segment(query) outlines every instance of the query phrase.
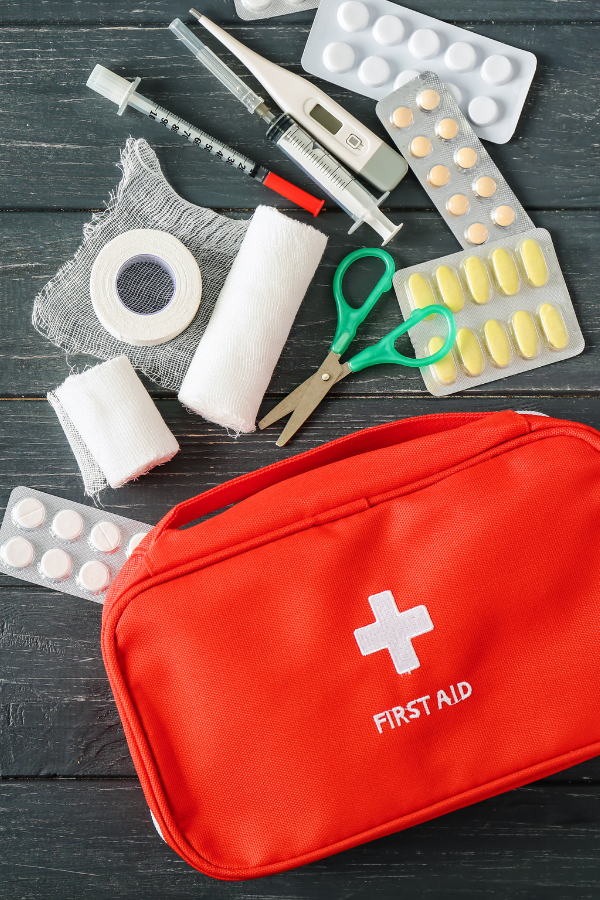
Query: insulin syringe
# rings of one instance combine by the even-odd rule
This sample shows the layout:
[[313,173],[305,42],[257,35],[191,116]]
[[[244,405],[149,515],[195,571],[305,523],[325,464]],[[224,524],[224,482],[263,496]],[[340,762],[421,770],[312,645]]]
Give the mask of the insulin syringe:
[[141,79],[137,78],[131,82],[100,65],[96,65],[87,82],[87,86],[118,105],[120,116],[130,106],[156,122],[239,171],[253,178],[316,216],[324,204],[324,200],[320,200],[282,178],[208,134],[147,99],[136,91]]
[[[222,60],[200,41],[178,18],[170,23],[169,28],[199,60],[250,112],[259,116],[269,125],[265,136],[281,150],[355,221],[348,233],[355,231],[363,222],[371,226],[383,239],[383,245],[387,244],[402,227],[391,222],[378,207],[388,195],[389,191],[377,199],[331,154],[288,114],[271,112],[261,97],[253,92]],[[193,10],[193,14],[200,15]]]

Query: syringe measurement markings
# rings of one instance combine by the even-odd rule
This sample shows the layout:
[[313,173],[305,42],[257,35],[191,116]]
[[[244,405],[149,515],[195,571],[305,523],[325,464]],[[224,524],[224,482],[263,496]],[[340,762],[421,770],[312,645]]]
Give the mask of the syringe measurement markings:
[[348,178],[344,178],[339,171],[341,167],[337,165],[333,169],[330,162],[331,158],[326,155],[322,155],[320,159],[312,152],[298,139],[291,138],[290,143],[295,146],[299,153],[305,157],[325,175],[340,187],[345,188],[352,180]]
[[[344,178],[339,171],[341,167],[332,157],[323,150],[320,159],[315,153],[310,150],[305,141],[295,132],[288,136],[289,142],[297,148],[300,153],[301,153],[315,165],[339,187],[343,189],[347,187],[351,182],[353,178]],[[331,163],[334,163],[335,168],[332,168]]]
[[201,130],[193,127],[187,122],[175,116],[159,106],[154,105],[147,114],[150,119],[161,124],[173,133],[182,135],[190,142],[232,166],[237,163],[237,168],[244,172],[253,170],[256,165],[253,161],[241,154],[234,151],[229,147]]

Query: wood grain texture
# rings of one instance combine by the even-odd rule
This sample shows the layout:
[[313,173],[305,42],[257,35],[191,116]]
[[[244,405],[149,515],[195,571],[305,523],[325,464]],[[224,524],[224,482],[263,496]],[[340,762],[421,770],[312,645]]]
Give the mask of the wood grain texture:
[[532,785],[287,873],[247,882],[217,882],[194,871],[161,841],[154,828],[139,784],[124,781],[55,781],[5,782],[0,785],[1,821],[0,872],[2,896],[14,900],[109,900],[119,897],[135,900],[313,900],[323,898],[430,900],[500,897],[504,900],[549,900],[596,900],[600,868],[597,851],[600,834],[600,789],[596,786]]
[[[160,152],[165,172],[175,189],[195,203],[222,208],[255,207],[259,202],[278,203],[274,193],[208,157],[130,109],[121,119],[115,105],[86,88],[86,81],[96,62],[127,76],[143,76],[141,92],[308,190],[312,183],[265,138],[263,124],[248,114],[164,27],[125,27],[79,28],[48,26],[40,29],[3,27],[0,75],[3,85],[2,107],[11,117],[0,138],[0,208],[41,209],[100,208],[115,177],[114,164],[127,136],[146,137]],[[600,75],[596,61],[600,24],[504,24],[489,22],[477,27],[486,35],[534,52],[538,58],[538,69],[514,137],[507,145],[490,145],[491,154],[527,209],[598,207],[600,183],[593,175],[600,154],[597,138],[597,97],[600,91]],[[288,24],[285,19],[272,19],[255,27],[238,23],[230,29],[235,36],[275,62],[305,75],[298,62],[309,32],[308,24]],[[371,100],[323,82],[324,89],[382,137],[386,137]],[[431,201],[411,174],[394,190],[386,202],[388,208],[431,208]],[[245,78],[245,70],[211,35],[201,35]]]
[[[170,0],[138,0],[131,4],[117,4],[112,0],[39,0],[34,4],[25,4],[19,0],[4,0],[0,9],[0,25],[81,25],[167,25],[174,17],[188,18],[189,3]],[[499,20],[514,22],[549,21],[600,21],[600,11],[596,0],[489,0],[484,4],[469,0],[444,0],[443,6],[436,0],[411,0],[410,7],[424,14],[461,24]],[[240,24],[232,0],[205,0],[201,6],[202,12],[224,23]],[[287,15],[285,22],[312,22],[313,10]]]
[[[0,900],[113,900],[116,896],[133,900],[377,898],[395,900],[501,897],[505,900],[596,900],[600,878],[600,758],[511,793],[285,875],[248,883],[219,883],[196,873],[158,839],[133,768],[99,652],[100,606],[0,576]],[[144,93],[310,190],[311,183],[264,139],[263,129],[175,41],[165,27],[176,15],[189,22],[188,4],[166,0],[139,0],[129,5],[108,0],[4,0],[0,6],[0,69],[2,125],[0,142],[0,508],[15,485],[24,484],[82,502],[82,481],[57,419],[43,396],[67,375],[64,355],[30,328],[33,295],[76,250],[91,210],[100,209],[120,176],[115,164],[127,135],[144,136],[156,150],[168,179],[186,199],[246,217],[258,203],[286,206],[278,196],[205,157],[131,111],[119,120],[114,106],[84,86],[97,61],[128,77],[140,74]],[[508,145],[488,148],[537,224],[550,229],[587,341],[581,357],[440,401],[425,394],[419,374],[388,367],[367,371],[343,382],[284,450],[276,448],[277,427],[234,440],[222,430],[186,413],[170,395],[152,388],[160,410],[182,446],[179,456],[134,484],[102,494],[106,509],[153,523],[178,502],[223,481],[360,428],[403,417],[452,410],[532,409],[600,427],[598,268],[600,188],[597,180],[600,11],[598,0],[411,0],[409,6],[531,51],[538,55],[538,70],[515,136]],[[348,238],[349,219],[331,208],[314,223],[330,236],[325,258],[300,312],[263,403],[264,412],[320,362],[335,330],[330,281],[338,261],[353,248],[376,245],[375,235],[365,228]],[[387,200],[391,218],[406,224],[392,251],[399,268],[456,251],[458,245],[411,174]],[[298,62],[314,15],[311,11],[249,24],[239,21],[231,0],[206,0],[201,9],[263,55],[304,75]],[[361,347],[379,338],[399,321],[395,297],[390,293],[361,331]],[[324,89],[383,136],[371,101],[322,82]],[[367,264],[346,289],[355,298],[363,296],[375,273]],[[227,57],[241,75],[244,67]]]
[[[0,243],[5,261],[0,271],[0,355],[8,364],[0,369],[0,397],[42,397],[66,377],[65,355],[39,335],[29,324],[34,296],[62,263],[71,257],[81,241],[83,223],[89,219],[89,213],[0,213]],[[600,340],[600,318],[597,300],[598,273],[592,263],[600,243],[600,215],[597,211],[542,212],[532,214],[536,225],[547,228],[552,236],[586,341],[586,348],[581,356],[470,390],[464,396],[547,392],[576,393],[600,390],[600,371],[594,351]],[[270,396],[290,391],[323,361],[335,331],[335,309],[332,297],[332,280],[336,266],[350,250],[377,243],[364,228],[348,236],[349,218],[340,212],[327,212],[315,223],[330,237],[325,255],[300,310],[269,387]],[[397,220],[406,223],[397,239],[389,247],[398,268],[458,251],[460,246],[436,212],[396,212]],[[381,394],[398,393],[428,396],[419,372],[388,364],[358,372],[334,389],[334,394]],[[379,302],[375,312],[365,321],[353,346],[357,350],[381,338],[402,320],[393,289]],[[355,266],[343,285],[349,299],[363,299],[379,276],[380,263],[373,259]],[[413,354],[407,337],[397,343],[401,352]],[[83,365],[94,360],[70,355],[69,363]],[[156,385],[148,385],[154,396],[166,396]],[[294,219],[310,221],[307,213],[293,212]]]

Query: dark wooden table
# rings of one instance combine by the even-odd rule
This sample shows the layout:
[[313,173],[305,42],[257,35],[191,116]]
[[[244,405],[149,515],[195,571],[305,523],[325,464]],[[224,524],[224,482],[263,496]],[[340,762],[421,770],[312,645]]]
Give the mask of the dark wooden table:
[[[104,671],[99,648],[100,606],[0,576],[0,897],[14,900],[240,898],[534,898],[597,898],[600,894],[600,761],[591,761],[538,783],[284,875],[246,883],[218,883],[192,870],[157,837],[137,780]],[[111,0],[3,0],[0,9],[1,110],[0,155],[0,302],[1,505],[15,485],[24,484],[81,502],[82,485],[75,462],[45,394],[68,374],[64,354],[42,339],[30,325],[33,296],[80,244],[83,224],[101,207],[120,176],[115,164],[127,135],[144,136],[156,150],[168,179],[187,200],[245,217],[260,203],[275,204],[277,196],[206,158],[133,112],[118,119],[115,107],[84,87],[93,65],[99,62],[127,76],[142,75],[144,93],[308,188],[296,169],[263,140],[263,129],[215,83],[165,28],[176,15],[188,20],[186,4],[164,0],[136,0],[132,5]],[[535,222],[551,231],[588,345],[583,356],[440,401],[425,393],[419,374],[390,367],[369,370],[342,384],[285,451],[274,447],[276,430],[232,439],[222,430],[186,413],[171,394],[151,389],[161,411],[183,448],[173,461],[135,483],[102,496],[107,509],[153,523],[179,501],[234,476],[363,427],[398,418],[443,410],[533,409],[600,427],[599,212],[598,128],[600,5],[596,0],[445,0],[413,0],[412,7],[536,53],[539,67],[514,138],[507,145],[488,147]],[[376,245],[375,235],[365,228],[348,238],[349,219],[329,205],[316,222],[330,237],[326,255],[300,312],[265,399],[265,410],[320,363],[335,328],[330,279],[336,265],[351,248]],[[391,248],[398,265],[409,265],[458,250],[455,240],[411,174],[388,198],[392,218],[406,226]],[[313,13],[300,13],[251,25],[236,18],[232,1],[209,0],[200,7],[263,55],[297,71]],[[396,302],[390,293],[366,329],[368,340],[380,337],[399,320]],[[323,86],[367,124],[381,133],[371,100]],[[559,717],[563,699],[553,698]]]

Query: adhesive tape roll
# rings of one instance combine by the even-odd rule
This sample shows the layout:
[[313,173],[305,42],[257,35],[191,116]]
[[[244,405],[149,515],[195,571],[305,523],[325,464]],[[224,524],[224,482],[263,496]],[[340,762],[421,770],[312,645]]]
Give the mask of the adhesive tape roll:
[[201,301],[202,281],[200,270],[192,254],[179,240],[169,233],[152,229],[135,229],[119,235],[104,246],[95,260],[90,277],[90,290],[93,307],[100,322],[107,331],[119,340],[135,346],[151,346],[164,343],[174,338],[187,328],[195,317]]

